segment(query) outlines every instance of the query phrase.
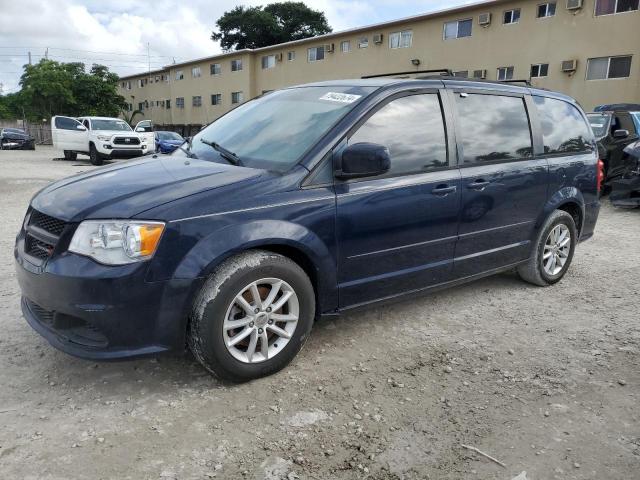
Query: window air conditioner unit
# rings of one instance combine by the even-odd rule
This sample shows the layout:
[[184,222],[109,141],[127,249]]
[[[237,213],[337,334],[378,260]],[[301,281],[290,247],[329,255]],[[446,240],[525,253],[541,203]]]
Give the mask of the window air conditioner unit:
[[283,58],[283,54],[282,53],[278,53],[276,54],[275,55],[275,60],[281,62]]
[[383,34],[376,34],[374,35],[373,36],[373,42],[376,44],[381,44],[383,41]]
[[577,10],[583,7],[583,0],[567,0],[566,6],[567,10]]
[[334,44],[332,43],[328,44],[327,44],[324,46],[325,52],[329,53],[333,53],[334,51]]
[[575,72],[577,67],[577,60],[573,59],[572,60],[568,60],[562,61],[561,68],[563,72]]
[[484,26],[490,25],[491,21],[491,13],[484,13],[479,15],[478,19],[478,23],[479,25]]

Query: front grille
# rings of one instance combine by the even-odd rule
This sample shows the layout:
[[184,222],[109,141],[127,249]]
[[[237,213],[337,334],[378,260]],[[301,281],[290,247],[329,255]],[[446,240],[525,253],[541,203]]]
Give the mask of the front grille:
[[35,259],[39,260],[41,264],[50,257],[58,241],[66,226],[65,222],[45,214],[36,210],[32,210],[27,223],[24,244],[24,253]]
[[27,234],[25,241],[25,252],[30,255],[39,259],[44,260],[50,256],[55,245],[50,244],[39,240],[31,235]]
[[53,325],[55,312],[53,311],[47,310],[31,301],[32,300],[25,299],[28,306],[31,312],[32,312],[39,322],[51,327]]
[[33,209],[30,219],[29,224],[35,226],[44,230],[56,236],[60,236],[65,226],[66,225],[64,221],[55,218],[47,215]]
[[116,137],[113,141],[114,144],[119,145],[139,145],[140,143],[140,139],[136,137]]

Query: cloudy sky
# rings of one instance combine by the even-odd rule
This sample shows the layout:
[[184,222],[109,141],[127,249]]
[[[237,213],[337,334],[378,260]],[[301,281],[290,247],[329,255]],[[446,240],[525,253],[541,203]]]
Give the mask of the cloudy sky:
[[[102,63],[123,76],[148,69],[147,43],[152,69],[177,61],[220,53],[220,46],[209,38],[217,19],[226,11],[239,4],[250,5],[263,5],[272,1],[207,0],[0,0],[0,82],[3,94],[17,91],[22,68],[31,52],[33,62],[37,62],[48,51],[49,58],[63,62],[82,61],[87,64]],[[312,8],[323,11],[335,31],[408,16],[472,2],[468,0],[310,0],[305,2]]]

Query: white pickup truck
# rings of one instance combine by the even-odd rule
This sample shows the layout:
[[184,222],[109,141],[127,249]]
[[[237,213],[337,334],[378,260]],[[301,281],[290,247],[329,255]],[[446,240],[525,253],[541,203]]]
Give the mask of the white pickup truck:
[[53,144],[55,148],[64,151],[65,158],[74,160],[78,153],[89,155],[91,163],[95,165],[101,165],[105,159],[137,157],[155,151],[155,144],[154,135],[151,128],[141,124],[146,121],[140,122],[136,127],[135,132],[123,119],[104,117],[83,117],[75,118],[60,116],[54,116],[51,122]]

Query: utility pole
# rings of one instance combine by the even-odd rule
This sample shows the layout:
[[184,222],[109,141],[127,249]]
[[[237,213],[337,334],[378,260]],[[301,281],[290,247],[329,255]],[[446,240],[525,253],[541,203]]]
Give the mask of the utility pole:
[[28,61],[29,65],[32,65],[32,56],[30,50],[28,53]]
[[45,59],[49,60],[48,59],[48,49],[49,51],[48,46],[45,51]]
[[148,71],[150,74],[151,69],[150,52],[150,44],[148,41],[147,46],[148,64]]

